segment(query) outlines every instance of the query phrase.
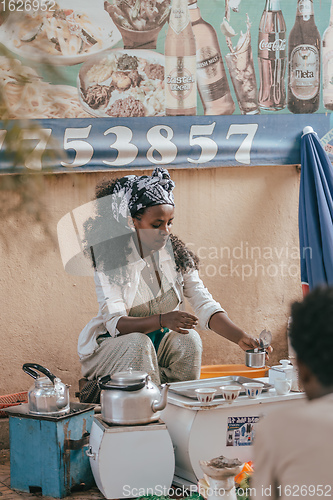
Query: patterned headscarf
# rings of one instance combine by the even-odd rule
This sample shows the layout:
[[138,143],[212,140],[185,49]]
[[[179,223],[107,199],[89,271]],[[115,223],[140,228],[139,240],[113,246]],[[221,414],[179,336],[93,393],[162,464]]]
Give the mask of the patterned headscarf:
[[141,176],[129,175],[118,180],[114,188],[112,196],[112,209],[113,215],[117,221],[127,227],[128,223],[127,219],[128,215],[134,216],[140,210],[154,205],[169,204],[174,206],[174,197],[172,191],[176,185],[171,179],[168,171],[161,167],[156,167],[151,176]]

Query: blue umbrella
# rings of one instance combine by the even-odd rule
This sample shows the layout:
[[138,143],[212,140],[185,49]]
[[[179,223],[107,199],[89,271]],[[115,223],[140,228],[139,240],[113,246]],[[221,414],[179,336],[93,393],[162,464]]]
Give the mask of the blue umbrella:
[[304,294],[319,285],[333,285],[333,167],[317,135],[311,127],[305,127],[301,140],[301,172],[299,202],[299,231],[300,245],[301,277]]

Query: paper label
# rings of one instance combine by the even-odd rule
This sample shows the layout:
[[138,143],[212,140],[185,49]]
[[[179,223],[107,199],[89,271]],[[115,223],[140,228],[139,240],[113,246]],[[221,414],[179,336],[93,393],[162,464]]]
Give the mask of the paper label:
[[166,104],[166,108],[171,109],[188,109],[196,107],[197,96],[196,91],[196,55],[191,56],[184,56],[180,57],[172,56],[165,56],[165,70]]
[[306,44],[301,44],[296,47],[293,50],[290,57],[290,87],[293,94],[297,99],[304,100],[309,100],[316,96],[319,89],[319,54],[318,49],[314,46]]
[[227,428],[226,442],[226,446],[249,446],[253,444],[255,433],[255,429],[260,417],[258,416],[251,416],[249,417],[228,417]]

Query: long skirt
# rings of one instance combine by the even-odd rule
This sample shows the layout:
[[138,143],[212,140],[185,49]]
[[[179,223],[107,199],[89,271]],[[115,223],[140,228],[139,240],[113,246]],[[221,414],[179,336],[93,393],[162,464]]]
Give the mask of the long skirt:
[[156,353],[153,343],[147,335],[137,332],[121,336],[101,338],[98,340],[99,346],[95,352],[81,361],[82,371],[83,376],[89,379],[94,379],[128,369],[143,371],[147,372],[153,382],[158,385],[167,382],[173,382],[198,379],[200,375],[202,350],[202,344],[200,336],[195,330],[191,329],[188,334],[181,334],[171,331],[164,335]]

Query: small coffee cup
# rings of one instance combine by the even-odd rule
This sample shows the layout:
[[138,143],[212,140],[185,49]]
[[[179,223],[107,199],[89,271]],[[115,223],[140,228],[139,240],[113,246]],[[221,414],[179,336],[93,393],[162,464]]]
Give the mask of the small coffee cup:
[[242,384],[245,389],[247,396],[252,399],[257,398],[261,393],[263,388],[263,384],[255,382],[248,382],[250,383],[246,383]]
[[217,391],[217,389],[213,388],[199,388],[195,390],[197,397],[197,399],[202,403],[208,403],[212,401]]
[[276,378],[274,384],[275,389],[277,394],[280,395],[285,395],[289,393],[291,388],[291,381],[285,378]]

